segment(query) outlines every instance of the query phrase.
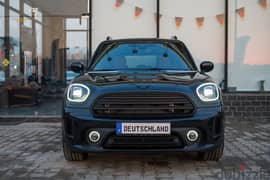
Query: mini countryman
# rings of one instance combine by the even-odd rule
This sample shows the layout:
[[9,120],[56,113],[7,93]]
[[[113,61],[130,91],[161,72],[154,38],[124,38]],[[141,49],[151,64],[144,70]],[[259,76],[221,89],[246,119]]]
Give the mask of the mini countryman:
[[198,156],[203,160],[218,160],[222,157],[224,145],[224,113],[223,113],[221,92],[219,88],[207,73],[214,68],[213,62],[203,61],[198,69],[189,51],[183,42],[175,39],[121,39],[119,40],[106,40],[99,45],[93,56],[90,66],[86,68],[80,63],[73,63],[70,68],[76,73],[82,74],[71,81],[65,92],[63,107],[63,117],[62,128],[64,157],[69,161],[76,161],[85,159],[89,153],[108,152],[198,152]]

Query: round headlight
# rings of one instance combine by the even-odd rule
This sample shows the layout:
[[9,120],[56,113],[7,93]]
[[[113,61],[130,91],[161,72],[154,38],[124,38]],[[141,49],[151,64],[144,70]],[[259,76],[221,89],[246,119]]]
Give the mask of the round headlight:
[[86,86],[82,84],[72,84],[68,87],[67,96],[68,101],[75,102],[83,102],[87,99],[90,94],[90,89]]
[[202,101],[208,102],[211,101],[215,101],[219,99],[219,90],[216,84],[214,83],[203,83],[205,84],[201,84],[199,87],[198,86],[196,91],[198,96]]

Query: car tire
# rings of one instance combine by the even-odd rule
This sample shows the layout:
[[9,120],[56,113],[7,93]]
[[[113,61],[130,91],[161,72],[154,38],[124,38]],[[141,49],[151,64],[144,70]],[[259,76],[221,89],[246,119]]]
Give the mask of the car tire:
[[72,151],[70,147],[63,141],[63,150],[64,156],[67,161],[82,161],[86,159],[87,158],[87,154],[82,153],[78,152]]
[[204,152],[199,152],[199,159],[205,161],[218,161],[222,158],[223,154],[224,147],[224,143],[222,143],[219,147],[212,151]]

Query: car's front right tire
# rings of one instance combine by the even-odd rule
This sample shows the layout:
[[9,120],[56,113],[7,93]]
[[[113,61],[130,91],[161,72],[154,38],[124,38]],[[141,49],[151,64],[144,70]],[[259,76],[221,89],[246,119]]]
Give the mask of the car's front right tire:
[[67,161],[81,161],[86,159],[87,158],[87,154],[73,151],[68,144],[63,141],[63,150],[64,156]]

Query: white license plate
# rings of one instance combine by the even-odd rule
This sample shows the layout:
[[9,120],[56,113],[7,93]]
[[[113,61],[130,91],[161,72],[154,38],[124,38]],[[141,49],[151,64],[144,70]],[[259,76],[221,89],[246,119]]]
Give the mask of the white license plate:
[[171,124],[169,123],[124,123],[118,122],[120,123],[117,123],[116,131],[118,135],[170,135],[171,133]]

